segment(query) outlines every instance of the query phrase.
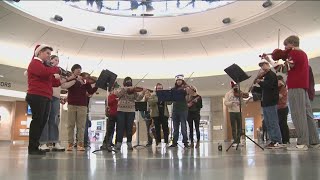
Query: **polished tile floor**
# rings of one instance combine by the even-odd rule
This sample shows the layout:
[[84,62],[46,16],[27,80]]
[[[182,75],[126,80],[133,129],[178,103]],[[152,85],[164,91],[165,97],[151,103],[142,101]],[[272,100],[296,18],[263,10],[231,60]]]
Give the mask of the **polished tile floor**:
[[250,143],[238,150],[232,149],[226,152],[227,143],[223,145],[223,151],[218,151],[218,143],[202,143],[199,150],[178,148],[174,149],[158,148],[154,147],[150,148],[142,148],[136,149],[132,152],[127,152],[124,144],[122,153],[115,153],[103,152],[91,153],[98,147],[98,143],[86,152],[51,152],[44,156],[27,156],[27,145],[16,145],[6,142],[0,142],[0,180],[18,180],[22,179],[31,180],[71,180],[112,179],[127,180],[150,179],[181,179],[185,180],[192,179],[211,179],[222,180],[224,179],[237,180],[320,180],[320,150],[311,149],[305,152],[289,152],[285,150],[267,150],[263,151]]

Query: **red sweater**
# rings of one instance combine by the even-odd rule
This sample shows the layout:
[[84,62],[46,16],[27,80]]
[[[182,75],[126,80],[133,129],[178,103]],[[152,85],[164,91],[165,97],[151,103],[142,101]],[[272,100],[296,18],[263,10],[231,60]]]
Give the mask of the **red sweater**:
[[52,98],[52,96],[53,92],[52,87],[58,87],[61,85],[60,80],[54,78],[53,74],[57,74],[59,72],[59,68],[57,67],[48,67],[44,65],[42,61],[38,58],[33,58],[35,59],[32,59],[29,65],[27,70],[28,74],[28,88],[27,93],[30,94],[42,96],[46,97],[50,99]]
[[88,98],[86,94],[87,91],[90,94],[92,94],[96,92],[98,88],[96,87],[92,88],[91,85],[92,84],[86,84],[82,85],[79,81],[76,81],[76,83],[68,89],[68,103],[69,105],[82,106],[87,106],[88,104]]
[[300,88],[307,89],[309,88],[309,69],[308,58],[305,52],[301,50],[291,50],[291,51],[289,54],[289,60],[291,57],[291,59],[294,63],[294,67],[289,70],[288,72],[287,81],[287,85],[288,89]]
[[117,111],[118,103],[117,96],[115,94],[111,94],[108,96],[108,100],[109,114],[111,116],[115,116],[117,115]]

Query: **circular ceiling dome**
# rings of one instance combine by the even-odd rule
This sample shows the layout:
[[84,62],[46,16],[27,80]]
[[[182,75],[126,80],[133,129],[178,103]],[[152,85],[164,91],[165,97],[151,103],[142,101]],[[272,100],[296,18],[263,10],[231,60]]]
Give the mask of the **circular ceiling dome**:
[[231,3],[236,0],[223,1],[217,0],[204,0],[200,1],[190,0],[178,0],[174,1],[162,0],[124,0],[114,1],[94,0],[80,1],[68,0],[64,0],[64,4],[80,9],[104,14],[122,16],[136,17],[143,16],[155,17],[168,16],[174,16],[183,15],[201,12],[223,6]]

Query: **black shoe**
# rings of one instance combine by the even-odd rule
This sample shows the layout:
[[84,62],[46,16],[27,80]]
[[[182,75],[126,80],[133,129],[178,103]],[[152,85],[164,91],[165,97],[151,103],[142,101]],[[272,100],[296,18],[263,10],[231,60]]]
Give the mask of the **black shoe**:
[[153,146],[152,145],[152,143],[148,143],[144,146],[149,147]]
[[177,147],[177,144],[172,144],[168,147],[171,148]]
[[46,151],[44,151],[37,149],[39,150],[28,150],[28,154],[31,155],[46,155]]
[[110,146],[113,147],[116,145],[112,143],[111,144],[110,142]]
[[184,148],[190,148],[190,147],[188,143],[184,143]]
[[104,143],[101,147],[100,145],[100,149],[103,150],[107,150],[108,148],[109,147],[105,144]]

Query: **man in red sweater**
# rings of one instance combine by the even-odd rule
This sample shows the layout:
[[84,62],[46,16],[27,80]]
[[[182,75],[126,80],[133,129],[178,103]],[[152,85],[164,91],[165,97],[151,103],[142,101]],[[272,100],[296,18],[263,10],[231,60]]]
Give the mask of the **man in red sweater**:
[[71,69],[73,75],[77,77],[77,79],[64,83],[61,87],[68,90],[68,120],[67,124],[68,138],[68,144],[67,151],[73,151],[74,135],[74,128],[77,127],[77,135],[76,139],[78,140],[77,145],[77,151],[85,151],[84,144],[84,133],[87,116],[87,108],[88,98],[86,94],[92,94],[97,91],[97,87],[92,88],[91,84],[85,82],[80,75],[82,69],[79,64],[75,64]]
[[[288,98],[291,115],[296,131],[298,137],[296,146],[286,148],[289,150],[307,150],[309,146],[312,147],[319,147],[319,138],[316,127],[315,122],[313,118],[312,110],[310,102],[308,95],[309,83],[309,67],[308,58],[305,52],[299,48],[299,37],[295,36],[290,36],[284,40],[284,45],[286,49],[291,49],[288,55],[288,59],[284,65],[275,65],[284,67],[287,71],[287,75]],[[265,58],[272,64],[277,64],[273,62],[266,56]]]
[[34,55],[29,65],[27,70],[28,80],[28,89],[27,91],[26,100],[30,106],[32,113],[32,120],[30,126],[29,140],[28,153],[30,155],[44,155],[46,152],[39,150],[39,140],[43,129],[47,121],[50,109],[50,103],[52,96],[53,92],[52,87],[56,87],[60,86],[60,77],[58,74],[61,70],[57,67],[48,67],[45,65],[46,61],[50,61],[50,56],[53,49],[46,45],[37,45],[34,52]]

